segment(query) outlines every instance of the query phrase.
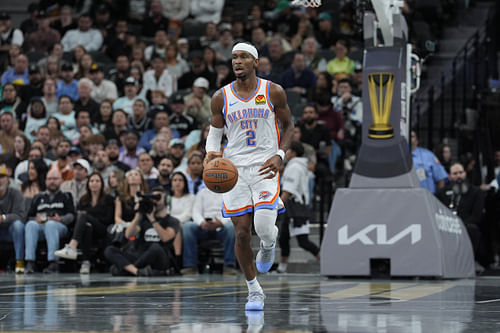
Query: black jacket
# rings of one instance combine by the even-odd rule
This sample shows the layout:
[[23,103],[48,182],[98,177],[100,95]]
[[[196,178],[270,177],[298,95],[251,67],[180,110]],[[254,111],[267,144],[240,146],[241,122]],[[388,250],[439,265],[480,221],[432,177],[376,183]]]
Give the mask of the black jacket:
[[445,186],[436,193],[436,197],[446,206],[449,207],[453,200],[453,206],[456,207],[457,214],[465,224],[474,224],[478,225],[482,219],[484,207],[484,192],[477,187],[471,184],[467,184],[468,190],[464,193],[460,194],[457,190],[457,188],[454,189],[454,184],[450,183]]
[[30,207],[28,214],[28,220],[34,220],[37,213],[46,213],[50,221],[50,217],[57,213],[62,218],[61,222],[67,226],[71,226],[74,222],[75,218],[75,210],[72,195],[71,193],[59,191],[54,194],[50,194],[48,191],[44,191],[35,196]]

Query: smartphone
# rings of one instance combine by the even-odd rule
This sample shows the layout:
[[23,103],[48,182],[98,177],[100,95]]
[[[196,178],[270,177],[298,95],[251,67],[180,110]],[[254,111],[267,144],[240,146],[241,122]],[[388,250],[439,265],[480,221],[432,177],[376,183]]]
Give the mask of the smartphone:
[[204,219],[207,220],[205,221],[212,222],[213,219],[210,217],[208,217]]

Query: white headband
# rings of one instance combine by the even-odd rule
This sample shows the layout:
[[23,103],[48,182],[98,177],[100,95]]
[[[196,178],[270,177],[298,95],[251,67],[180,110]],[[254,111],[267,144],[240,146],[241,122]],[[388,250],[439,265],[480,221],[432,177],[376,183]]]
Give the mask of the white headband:
[[258,59],[258,52],[256,48],[252,45],[245,43],[238,43],[233,47],[232,52],[233,53],[236,51],[245,51],[249,53],[256,59]]

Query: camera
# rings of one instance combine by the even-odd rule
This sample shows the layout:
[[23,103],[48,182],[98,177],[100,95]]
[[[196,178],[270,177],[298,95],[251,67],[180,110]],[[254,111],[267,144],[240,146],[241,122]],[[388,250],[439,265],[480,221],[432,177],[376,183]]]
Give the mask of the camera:
[[154,201],[157,201],[161,199],[161,195],[157,194],[149,193],[138,193],[138,197],[140,198],[138,212],[144,214],[149,214],[153,212],[155,205]]

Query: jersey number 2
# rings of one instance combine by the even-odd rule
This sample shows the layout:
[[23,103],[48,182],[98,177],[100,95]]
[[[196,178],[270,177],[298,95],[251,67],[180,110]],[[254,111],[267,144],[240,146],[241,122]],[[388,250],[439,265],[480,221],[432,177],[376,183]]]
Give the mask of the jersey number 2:
[[256,146],[255,137],[255,131],[251,130],[249,130],[246,132],[247,140],[247,146],[255,147]]

